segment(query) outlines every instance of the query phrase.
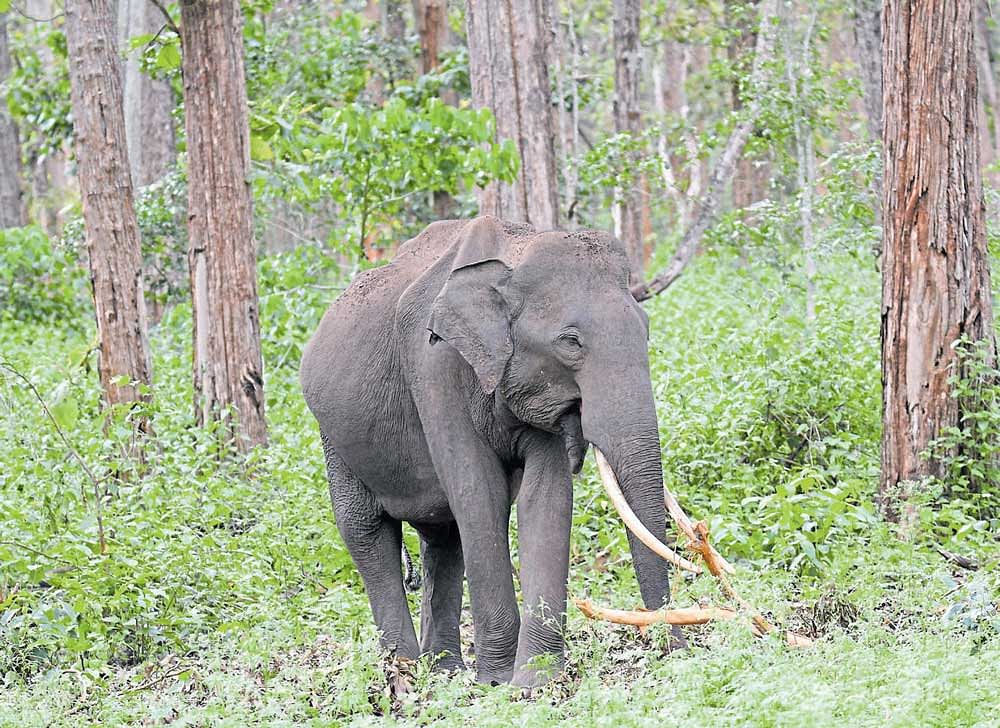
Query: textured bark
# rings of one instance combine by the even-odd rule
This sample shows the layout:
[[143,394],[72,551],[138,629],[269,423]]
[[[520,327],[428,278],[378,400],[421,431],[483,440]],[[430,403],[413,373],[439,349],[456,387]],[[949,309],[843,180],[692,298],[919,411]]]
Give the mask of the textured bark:
[[121,65],[116,51],[109,0],[68,0],[65,7],[65,32],[68,51],[77,164],[100,348],[99,372],[107,403],[115,404],[143,399],[136,386],[116,383],[117,376],[148,385],[151,381],[151,365],[147,339],[139,232],[134,209],[122,105]]
[[[883,0],[854,0],[853,19],[854,45],[863,88],[863,98],[869,135],[872,142],[880,142],[882,134],[882,4]],[[874,209],[877,228],[882,228],[883,216],[883,208],[882,175],[876,173],[872,178],[871,191],[875,198]],[[881,247],[876,247],[875,254],[881,253]]]
[[[447,45],[449,34],[446,0],[413,0],[413,12],[421,49],[421,73],[426,74],[433,72],[440,64],[442,52]],[[434,191],[432,200],[435,214],[439,220],[452,216],[454,208],[454,201],[449,193],[442,191]],[[454,91],[443,89],[440,97],[447,103],[454,104],[456,100]]]
[[441,54],[446,46],[449,34],[446,0],[413,0],[413,12],[421,49],[421,72],[427,74],[439,66]]
[[[642,68],[642,57],[639,34],[641,0],[613,0],[613,44],[615,63],[615,78],[613,106],[615,132],[638,136],[642,130],[640,99],[640,83]],[[642,186],[641,180],[637,179],[626,188],[617,190],[615,210],[615,234],[624,243],[629,259],[633,284],[643,281],[644,269],[642,211],[640,190]]]
[[[19,135],[17,127],[7,110],[5,99],[0,101],[0,228],[21,226],[26,223],[21,176],[21,161]],[[0,86],[4,83],[11,70],[11,60],[8,43],[7,24],[7,15],[0,12]]]
[[987,19],[990,11],[987,0],[977,0],[976,5],[976,52],[980,90],[980,132],[982,159],[982,166],[986,167],[994,163],[1000,150],[1000,124],[997,116],[1000,111],[998,104],[998,94],[992,56]]
[[256,272],[256,252],[252,226],[252,203],[249,179],[249,142],[248,111],[243,59],[242,22],[238,0],[183,0],[181,4],[184,90],[188,157],[190,268],[194,323],[194,380],[196,419],[201,426],[224,417],[231,406],[236,419],[226,419],[228,431],[242,450],[266,442],[262,364]]
[[[137,188],[149,185],[164,176],[175,162],[176,156],[174,127],[172,113],[174,102],[173,94],[168,82],[151,78],[139,70],[139,51],[128,53],[124,65],[124,110],[130,165],[133,183]],[[147,0],[118,0],[118,43],[123,52],[128,50],[128,40],[135,36],[157,32],[163,24],[162,14]]]
[[883,257],[882,337],[883,421],[880,505],[885,516],[893,521],[907,516],[907,484],[942,472],[939,461],[921,459],[920,454],[945,428],[963,427],[961,402],[952,397],[948,381],[955,358],[951,343],[964,335],[973,340],[993,340],[991,298],[984,221],[984,206],[979,161],[974,1],[958,0],[944,4],[930,0],[886,0],[883,15],[885,215],[885,243]]
[[473,100],[476,105],[490,108],[496,119],[497,139],[514,139],[520,154],[522,168],[514,184],[492,183],[478,193],[480,212],[515,221],[526,221],[541,229],[552,229],[558,225],[558,186],[556,174],[550,88],[547,67],[547,35],[543,22],[545,7],[542,0],[468,0],[466,16]]
[[[736,70],[730,89],[732,110],[738,113],[743,107],[740,89],[741,68],[745,58],[751,55],[757,43],[756,16],[757,0],[727,0],[726,7],[733,38],[727,49],[727,55],[732,69]],[[767,166],[741,154],[737,161],[732,184],[732,201],[734,209],[746,208],[763,198],[769,176]]]

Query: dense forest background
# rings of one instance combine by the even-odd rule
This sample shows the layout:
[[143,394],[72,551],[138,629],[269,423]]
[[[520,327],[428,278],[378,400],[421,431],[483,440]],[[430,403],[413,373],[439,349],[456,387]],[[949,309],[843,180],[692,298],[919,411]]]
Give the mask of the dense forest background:
[[[991,725],[1000,705],[994,674],[1000,651],[997,535],[1000,531],[1000,390],[994,343],[957,342],[948,387],[963,416],[918,449],[927,473],[886,486],[882,449],[883,128],[881,3],[870,0],[550,0],[230,2],[225,22],[200,24],[204,2],[0,0],[0,340],[0,724],[335,724],[396,718],[412,722],[645,724],[653,719],[717,724]],[[326,306],[360,270],[386,262],[398,245],[437,218],[472,216],[481,211],[529,220],[540,227],[611,229],[628,245],[650,322],[650,353],[666,483],[739,570],[735,582],[773,620],[817,639],[809,650],[793,651],[734,622],[697,628],[687,654],[666,656],[666,629],[632,630],[589,622],[570,607],[568,673],[530,698],[421,670],[403,677],[381,664],[362,585],[334,525],[325,489],[318,435],[297,388],[297,361]],[[577,485],[570,591],[629,608],[639,602],[625,537],[589,461]],[[996,66],[1000,35],[988,2],[976,2],[967,52],[978,75],[975,104],[989,259],[1000,253],[1000,110]],[[198,311],[252,302],[260,335],[237,342],[250,366],[206,378],[207,362],[224,360]],[[130,298],[142,325],[128,369],[108,370],[107,306],[125,289],[99,281],[139,281]],[[718,600],[711,579],[675,576],[674,603]],[[549,93],[509,97],[511,78],[532,79]],[[236,251],[228,268],[211,257],[219,249]]]

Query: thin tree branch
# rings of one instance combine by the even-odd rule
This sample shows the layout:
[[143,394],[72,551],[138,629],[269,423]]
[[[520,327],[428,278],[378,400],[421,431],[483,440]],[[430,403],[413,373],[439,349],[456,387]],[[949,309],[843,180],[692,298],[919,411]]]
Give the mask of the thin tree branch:
[[[700,206],[692,224],[685,233],[673,257],[667,267],[647,283],[641,283],[631,288],[636,301],[643,301],[660,293],[676,281],[693,258],[699,247],[704,234],[715,219],[723,191],[735,173],[735,167],[756,121],[760,106],[760,97],[757,93],[746,108],[744,118],[733,130],[709,178],[704,200]],[[762,0],[760,7],[760,29],[758,33],[750,85],[756,92],[763,82],[766,65],[773,57],[776,26],[774,22],[776,7],[776,0]]]

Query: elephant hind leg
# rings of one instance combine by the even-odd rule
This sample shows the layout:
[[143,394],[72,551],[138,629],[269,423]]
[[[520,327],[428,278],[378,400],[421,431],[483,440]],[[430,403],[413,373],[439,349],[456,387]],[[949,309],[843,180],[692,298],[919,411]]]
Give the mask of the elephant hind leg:
[[463,594],[464,562],[457,524],[451,523],[419,528],[421,539],[421,558],[424,573],[421,612],[421,649],[424,654],[430,654],[436,658],[435,668],[449,670],[465,668],[461,653],[460,622]]
[[332,447],[327,439],[322,436],[331,499],[338,529],[364,582],[376,625],[380,633],[380,643],[382,647],[402,657],[416,659],[420,653],[412,620],[404,592],[401,555],[402,543],[401,523],[387,515],[375,498]]

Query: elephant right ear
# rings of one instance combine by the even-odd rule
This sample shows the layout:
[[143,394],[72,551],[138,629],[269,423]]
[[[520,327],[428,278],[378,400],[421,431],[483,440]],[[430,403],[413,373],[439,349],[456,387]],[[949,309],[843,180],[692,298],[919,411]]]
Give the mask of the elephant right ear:
[[448,278],[432,305],[430,321],[431,342],[441,339],[457,350],[473,368],[485,392],[489,394],[496,390],[513,350],[507,302],[501,290],[512,271],[501,255],[505,237],[498,219],[491,217],[481,217],[470,222],[458,249]]

